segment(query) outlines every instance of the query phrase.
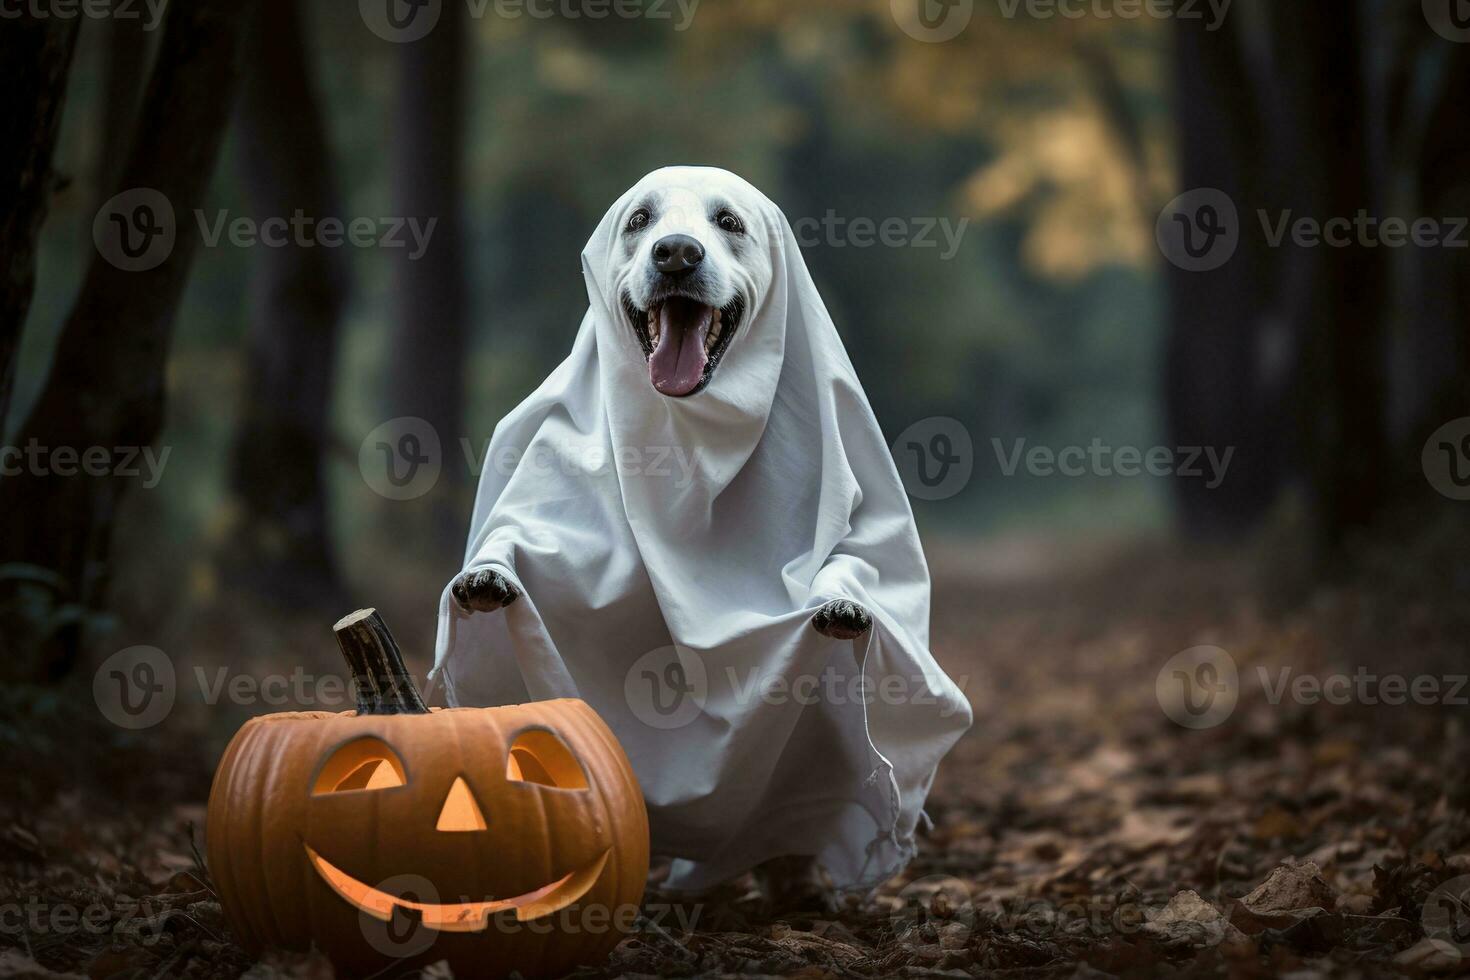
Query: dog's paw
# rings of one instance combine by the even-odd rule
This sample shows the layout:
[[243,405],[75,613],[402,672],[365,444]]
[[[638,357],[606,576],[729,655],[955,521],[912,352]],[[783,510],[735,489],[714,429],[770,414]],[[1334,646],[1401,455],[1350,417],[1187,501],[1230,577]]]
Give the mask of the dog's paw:
[[871,615],[863,606],[850,600],[838,599],[829,601],[816,612],[811,621],[813,628],[822,635],[841,640],[845,640],[857,638],[869,630],[872,622]]
[[511,604],[521,595],[519,588],[498,571],[487,568],[462,573],[451,583],[451,593],[458,605],[467,612],[490,612]]

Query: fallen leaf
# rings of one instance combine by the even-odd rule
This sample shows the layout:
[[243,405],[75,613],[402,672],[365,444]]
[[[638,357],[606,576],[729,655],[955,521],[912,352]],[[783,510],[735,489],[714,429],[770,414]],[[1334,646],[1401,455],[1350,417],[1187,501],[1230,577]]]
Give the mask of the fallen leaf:
[[1335,892],[1322,876],[1320,869],[1315,863],[1309,861],[1296,865],[1285,865],[1275,868],[1264,882],[1240,900],[1242,904],[1253,913],[1264,914],[1334,908],[1336,903]]
[[1246,937],[1228,921],[1222,913],[1191,889],[1178,893],[1142,927],[1142,932],[1155,938],[1168,947],[1188,947],[1200,949],[1216,946],[1224,942],[1242,942]]

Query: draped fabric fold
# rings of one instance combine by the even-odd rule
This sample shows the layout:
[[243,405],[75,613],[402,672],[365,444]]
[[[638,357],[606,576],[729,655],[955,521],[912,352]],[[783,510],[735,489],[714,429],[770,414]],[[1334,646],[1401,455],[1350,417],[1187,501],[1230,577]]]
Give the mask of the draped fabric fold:
[[[780,854],[815,854],[840,888],[869,888],[896,872],[912,856],[914,834],[937,763],[970,724],[970,705],[928,651],[929,578],[912,515],[888,448],[784,214],[750,184],[722,170],[680,167],[652,172],[612,206],[581,257],[590,304],[568,358],[495,429],[484,465],[465,557],[465,569],[495,568],[522,587],[523,597],[496,613],[466,614],[446,589],[441,601],[435,675],[452,704],[490,705],[569,696],[583,698],[605,719],[628,752],[648,802],[654,853],[675,859],[669,887],[703,889]],[[624,225],[632,203],[667,187],[730,200],[749,218],[749,246],[770,257],[770,277],[706,389],[683,400],[656,392],[616,291]],[[813,612],[832,598],[852,599],[873,613],[873,629],[855,641],[830,640],[810,627]]]

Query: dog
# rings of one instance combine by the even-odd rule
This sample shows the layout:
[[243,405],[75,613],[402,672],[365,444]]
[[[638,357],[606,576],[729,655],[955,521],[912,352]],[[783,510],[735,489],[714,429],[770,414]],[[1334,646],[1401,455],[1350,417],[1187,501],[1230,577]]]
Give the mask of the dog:
[[[648,382],[660,394],[669,398],[694,398],[708,386],[738,333],[747,311],[758,309],[772,276],[770,250],[757,247],[748,234],[748,220],[729,200],[683,188],[665,188],[650,193],[635,204],[623,225],[619,242],[621,261],[614,275],[628,344],[638,346],[648,367]],[[521,595],[517,587],[496,570],[482,570],[463,573],[451,585],[452,595],[465,611],[492,612],[512,603]],[[837,598],[820,607],[810,619],[812,628],[830,638],[847,641],[861,637],[871,628],[872,614],[859,603]]]
[[[614,249],[613,280],[623,341],[640,354],[647,367],[647,383],[664,399],[699,399],[740,337],[748,313],[760,309],[772,280],[772,249],[753,234],[754,215],[744,214],[737,203],[707,189],[671,186],[654,188],[629,204]],[[773,910],[809,908],[830,913],[836,898],[813,855],[787,855],[764,862],[753,871]],[[462,572],[449,585],[453,599],[465,613],[490,613],[514,603],[522,594],[516,584],[493,567]],[[809,619],[812,630],[838,641],[861,639],[872,627],[873,616],[862,604],[848,599],[834,599],[820,606]]]

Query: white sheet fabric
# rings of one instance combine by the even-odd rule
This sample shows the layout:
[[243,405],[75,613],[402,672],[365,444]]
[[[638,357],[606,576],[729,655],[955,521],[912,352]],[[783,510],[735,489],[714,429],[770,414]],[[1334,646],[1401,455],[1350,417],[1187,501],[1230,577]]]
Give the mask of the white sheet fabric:
[[[724,170],[680,167],[652,172],[611,207],[581,256],[590,304],[568,358],[495,429],[481,477],[464,568],[494,567],[522,586],[524,596],[500,612],[466,614],[443,592],[434,676],[452,705],[494,705],[569,696],[582,697],[606,720],[627,750],[648,801],[654,853],[674,859],[668,887],[700,890],[783,854],[815,854],[841,889],[869,888],[900,870],[914,852],[913,836],[938,762],[971,723],[970,706],[928,651],[929,578],[910,507],[881,432],[783,213],[754,187]],[[747,217],[750,243],[772,257],[770,282],[746,316],[707,389],[686,399],[667,398],[651,388],[645,359],[620,308],[614,278],[628,263],[620,238],[629,210],[649,192],[671,189],[732,200]],[[874,629],[857,641],[830,640],[808,625],[814,611],[832,597],[854,599],[873,613]]]

